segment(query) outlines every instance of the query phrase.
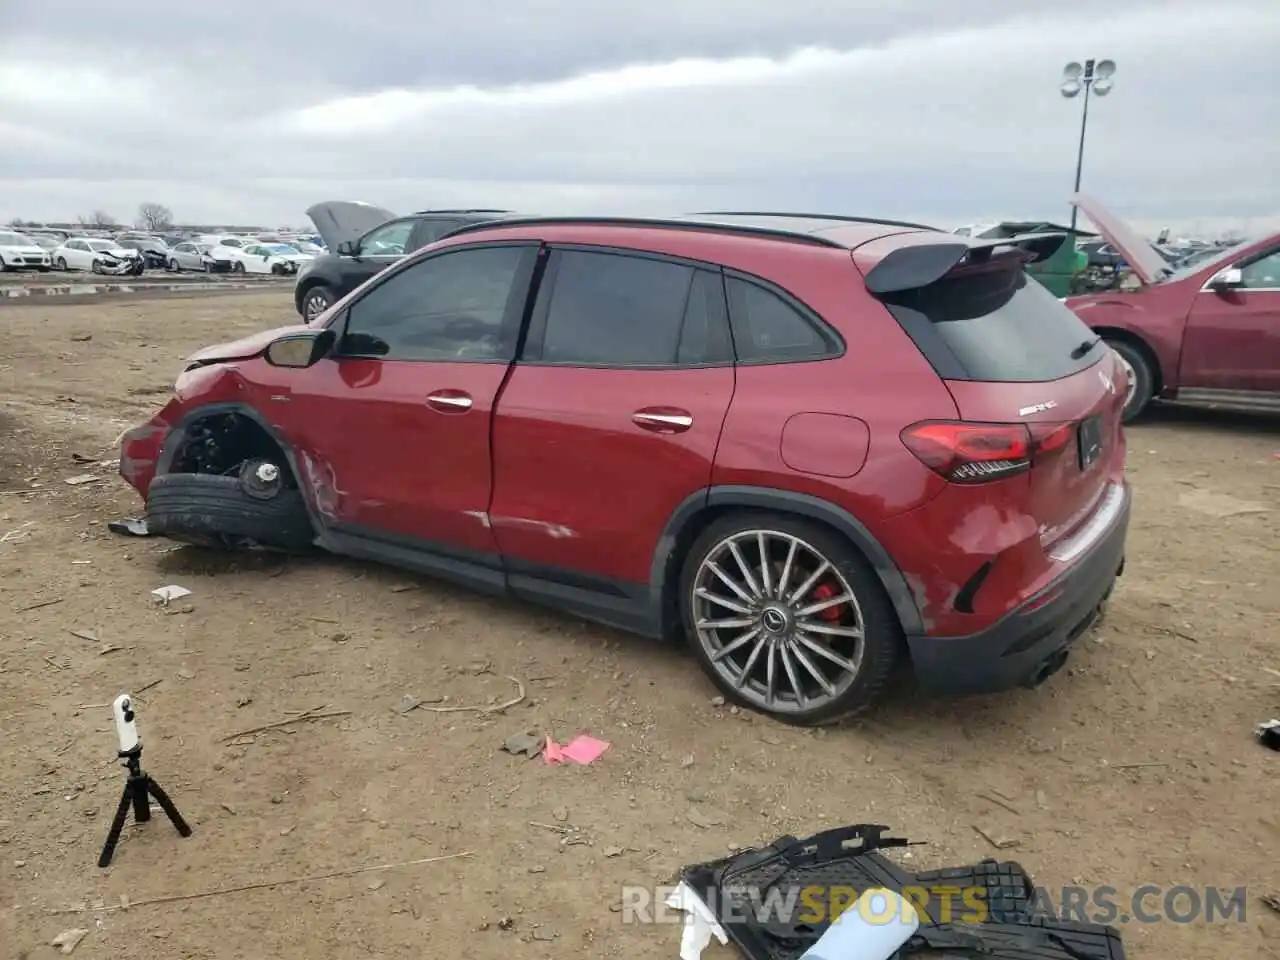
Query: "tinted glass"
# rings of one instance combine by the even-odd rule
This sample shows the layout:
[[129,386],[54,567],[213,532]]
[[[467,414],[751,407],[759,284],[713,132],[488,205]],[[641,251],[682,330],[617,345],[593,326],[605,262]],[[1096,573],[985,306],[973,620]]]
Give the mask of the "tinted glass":
[[369,256],[396,256],[403,255],[413,226],[413,221],[398,221],[379,228],[367,235],[360,243],[360,253]]
[[781,296],[759,285],[731,277],[728,284],[736,350],[740,361],[778,361],[819,358],[836,352],[836,347],[794,306]]
[[1275,251],[1252,262],[1241,268],[1242,285],[1248,289],[1280,289],[1280,251]]
[[985,271],[948,277],[921,288],[881,298],[941,376],[947,379],[1000,382],[1035,382],[1055,380],[1086,368],[1098,360],[1096,349],[1084,351],[1082,345],[1097,338],[1090,328],[1041,284],[1030,280],[1021,268]]
[[511,337],[505,335],[503,323],[509,297],[528,247],[507,246],[454,251],[430,258],[396,273],[373,288],[351,306],[343,352],[405,360],[475,360],[506,359],[511,356]]
[[607,366],[670,365],[677,363],[681,334],[694,273],[691,267],[653,259],[616,254],[560,250],[547,311],[541,358],[548,362]]

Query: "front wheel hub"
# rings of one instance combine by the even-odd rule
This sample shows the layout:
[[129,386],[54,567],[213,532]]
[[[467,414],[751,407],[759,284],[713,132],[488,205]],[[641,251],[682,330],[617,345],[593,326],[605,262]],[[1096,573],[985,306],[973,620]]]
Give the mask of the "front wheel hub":
[[283,487],[283,472],[277,464],[264,460],[249,460],[242,465],[239,477],[242,487],[247,495],[255,499],[266,500],[275,498]]

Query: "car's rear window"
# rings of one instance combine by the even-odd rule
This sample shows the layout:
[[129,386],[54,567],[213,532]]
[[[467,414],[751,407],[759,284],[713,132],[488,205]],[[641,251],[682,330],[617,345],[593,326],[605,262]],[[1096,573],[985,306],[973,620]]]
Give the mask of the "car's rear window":
[[924,287],[881,296],[882,300],[943,379],[1000,382],[1034,382],[1056,380],[1091,366],[1098,358],[1098,346],[1085,350],[1084,345],[1097,338],[1091,329],[1050,292],[1020,268],[955,273]]

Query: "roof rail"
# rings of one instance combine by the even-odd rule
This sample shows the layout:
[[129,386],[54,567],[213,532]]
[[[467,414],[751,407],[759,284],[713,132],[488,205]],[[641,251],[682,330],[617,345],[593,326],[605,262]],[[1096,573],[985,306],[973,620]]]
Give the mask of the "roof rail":
[[446,233],[448,237],[469,233],[515,226],[538,225],[629,226],[657,229],[695,229],[730,234],[749,235],[804,242],[818,246],[844,248],[844,244],[813,233],[776,227],[687,219],[587,216],[519,216],[467,224]]
[[431,209],[415,211],[415,215],[420,214],[454,214],[477,213],[508,213],[508,210],[495,208],[450,208],[446,209]]
[[940,228],[929,225],[897,220],[822,213],[805,213],[766,211],[699,211],[696,216],[728,216],[779,217],[815,220],[829,220],[839,222],[862,223],[934,231]]

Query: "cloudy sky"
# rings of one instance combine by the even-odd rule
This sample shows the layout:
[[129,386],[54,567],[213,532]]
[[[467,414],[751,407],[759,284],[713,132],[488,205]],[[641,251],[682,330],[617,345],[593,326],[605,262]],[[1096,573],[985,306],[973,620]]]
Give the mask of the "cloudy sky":
[[396,210],[471,205],[534,212],[662,212],[714,208],[826,211],[919,219],[949,226],[984,219],[1068,216],[1081,100],[1063,100],[1057,89],[1063,64],[1090,56],[1119,62],[1113,93],[1092,103],[1083,188],[1146,230],[1280,229],[1280,0],[1073,0],[1069,3],[992,0],[649,0],[642,4],[589,0],[380,0],[376,3],[225,0],[120,6],[98,0],[0,0],[0,223],[13,218],[70,219],[98,208],[128,222],[144,200],[167,204],[181,222],[301,223],[306,205],[323,198],[365,199]]

